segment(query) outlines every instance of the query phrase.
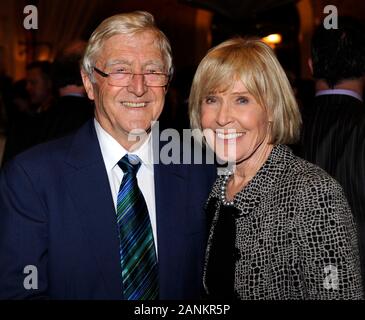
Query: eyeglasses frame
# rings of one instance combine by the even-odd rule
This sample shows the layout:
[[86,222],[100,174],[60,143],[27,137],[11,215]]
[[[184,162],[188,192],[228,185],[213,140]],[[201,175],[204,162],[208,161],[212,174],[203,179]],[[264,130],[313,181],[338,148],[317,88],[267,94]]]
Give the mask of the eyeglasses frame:
[[[106,73],[94,66],[93,69],[96,73],[105,78],[111,77],[109,76],[112,74],[119,74],[117,73]],[[167,77],[167,82],[165,85],[157,86],[146,85],[146,86],[151,87],[167,87],[170,81],[170,75],[165,73],[159,73],[157,74],[163,75]],[[144,76],[147,74],[143,73],[142,73],[124,72],[122,73],[127,74],[134,76],[135,75],[140,75]],[[129,82],[128,85],[122,86],[120,87],[125,87],[129,86]]]

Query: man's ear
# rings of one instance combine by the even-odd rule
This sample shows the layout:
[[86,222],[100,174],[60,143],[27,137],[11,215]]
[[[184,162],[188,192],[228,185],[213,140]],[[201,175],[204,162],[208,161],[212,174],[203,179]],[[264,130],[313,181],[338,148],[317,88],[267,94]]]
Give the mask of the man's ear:
[[92,100],[94,100],[94,89],[93,84],[90,79],[86,72],[83,70],[81,70],[81,75],[84,86],[89,99]]
[[311,58],[308,58],[308,65],[311,73],[313,76],[313,63]]

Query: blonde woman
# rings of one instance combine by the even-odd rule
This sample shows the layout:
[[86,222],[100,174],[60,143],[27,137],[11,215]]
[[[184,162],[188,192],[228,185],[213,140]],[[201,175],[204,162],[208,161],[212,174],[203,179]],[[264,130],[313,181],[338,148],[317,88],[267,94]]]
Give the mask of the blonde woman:
[[206,207],[207,215],[211,217],[211,226],[206,254],[204,277],[204,287],[209,298],[248,299],[359,299],[363,297],[362,291],[356,228],[347,201],[339,184],[321,169],[295,156],[286,145],[295,142],[299,135],[301,121],[300,114],[287,78],[274,53],[267,45],[258,40],[237,38],[225,42],[210,50],[199,65],[193,81],[190,97],[190,112],[192,127],[201,129],[207,142],[221,160],[234,163],[233,171],[218,177],[210,194]]

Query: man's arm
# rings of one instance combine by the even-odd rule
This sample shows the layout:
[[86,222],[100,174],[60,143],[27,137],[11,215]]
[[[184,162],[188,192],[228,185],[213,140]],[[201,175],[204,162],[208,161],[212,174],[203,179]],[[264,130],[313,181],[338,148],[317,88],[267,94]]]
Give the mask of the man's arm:
[[36,190],[35,183],[21,166],[15,162],[11,162],[4,168],[0,174],[0,299],[44,298],[47,294],[47,259],[48,255],[47,248],[47,223],[45,206]]

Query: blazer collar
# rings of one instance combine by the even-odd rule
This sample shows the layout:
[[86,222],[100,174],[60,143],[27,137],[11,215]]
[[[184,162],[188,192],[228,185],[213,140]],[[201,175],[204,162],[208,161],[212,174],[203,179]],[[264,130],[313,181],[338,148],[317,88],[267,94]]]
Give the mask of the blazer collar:
[[75,168],[80,168],[103,162],[100,147],[97,138],[93,120],[89,120],[76,132],[68,153],[65,162]]

